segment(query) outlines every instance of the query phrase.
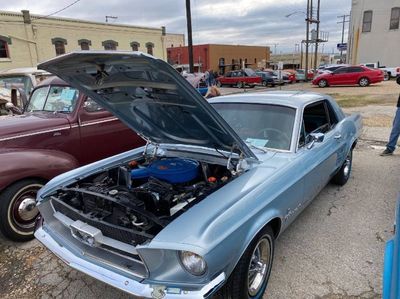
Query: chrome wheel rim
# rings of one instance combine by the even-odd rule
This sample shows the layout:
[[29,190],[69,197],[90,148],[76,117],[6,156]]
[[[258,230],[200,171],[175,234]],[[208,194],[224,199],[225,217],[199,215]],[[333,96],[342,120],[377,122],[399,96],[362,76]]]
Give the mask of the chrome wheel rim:
[[326,81],[325,80],[321,80],[319,84],[319,86],[324,87],[326,86]]
[[351,168],[351,159],[349,154],[346,158],[344,165],[343,172],[344,176],[347,177],[349,176]]
[[11,220],[16,229],[22,231],[31,231],[34,226],[35,220],[39,213],[39,212],[36,206],[36,197],[37,191],[43,186],[39,184],[34,184],[26,186],[18,191],[14,196],[13,201],[10,212]]
[[251,297],[253,297],[258,294],[258,293],[263,286],[265,280],[268,274],[271,260],[271,244],[269,240],[264,238],[259,241],[252,254],[248,270],[248,292]]
[[366,79],[361,79],[360,83],[361,83],[362,86],[367,86],[368,84],[368,80]]
[[29,221],[33,219],[37,216],[38,212],[36,205],[36,203],[35,198],[29,197],[27,197],[20,202],[18,206],[18,214],[20,218],[24,221]]

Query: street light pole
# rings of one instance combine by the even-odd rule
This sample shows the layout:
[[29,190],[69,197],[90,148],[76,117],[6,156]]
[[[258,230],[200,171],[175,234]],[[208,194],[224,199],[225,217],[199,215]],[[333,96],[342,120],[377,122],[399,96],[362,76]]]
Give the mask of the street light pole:
[[189,62],[189,69],[190,73],[194,73],[194,69],[193,52],[192,32],[191,13],[190,0],[186,0],[186,9],[187,21],[188,41]]

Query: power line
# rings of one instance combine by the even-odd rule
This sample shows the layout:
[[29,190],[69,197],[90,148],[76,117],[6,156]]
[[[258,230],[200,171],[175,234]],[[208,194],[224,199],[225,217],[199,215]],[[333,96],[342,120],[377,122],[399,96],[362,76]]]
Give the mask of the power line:
[[46,18],[50,16],[54,15],[67,9],[79,2],[82,0],[77,0],[72,3],[59,10],[45,16],[40,17],[35,19],[35,21],[41,19]]

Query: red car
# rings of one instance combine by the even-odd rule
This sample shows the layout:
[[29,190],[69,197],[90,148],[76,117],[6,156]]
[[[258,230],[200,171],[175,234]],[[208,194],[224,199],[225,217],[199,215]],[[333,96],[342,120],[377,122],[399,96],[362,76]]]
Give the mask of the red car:
[[324,73],[318,76],[313,79],[312,84],[317,85],[322,88],[324,87],[336,85],[358,85],[362,87],[365,87],[371,84],[376,83],[382,82],[384,79],[384,74],[382,70],[372,69],[362,66],[349,66],[339,68],[332,72]]
[[221,76],[217,78],[217,86],[219,86],[220,87],[224,85],[235,86],[239,88],[243,88],[246,85],[253,87],[258,84],[261,84],[262,80],[262,78],[255,73],[252,69],[247,68],[242,70],[237,70],[228,72],[225,76]]
[[15,241],[24,241],[33,238],[34,223],[38,213],[36,206],[36,193],[47,181],[60,174],[86,164],[144,145],[144,140],[95,102],[77,90],[71,87],[59,78],[53,77],[43,81],[33,90],[23,115],[10,117],[0,120],[0,225],[0,231],[7,237]]

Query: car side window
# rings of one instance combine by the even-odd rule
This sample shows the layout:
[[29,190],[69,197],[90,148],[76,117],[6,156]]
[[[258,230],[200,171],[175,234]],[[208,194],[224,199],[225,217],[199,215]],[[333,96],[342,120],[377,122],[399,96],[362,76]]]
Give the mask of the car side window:
[[339,74],[347,73],[349,72],[348,69],[350,68],[341,67],[343,68],[339,68],[337,69],[332,73]]
[[226,77],[231,77],[232,75],[232,73],[230,72],[226,74]]
[[[311,104],[305,107],[303,114],[303,119],[302,126],[299,137],[299,148],[312,141],[310,135],[310,133],[326,133],[330,131],[337,122],[337,118],[334,111],[327,101],[321,101],[316,103]],[[331,120],[331,117],[335,117]]]
[[347,69],[347,73],[355,73],[363,71],[363,70],[362,68],[354,67],[350,67]]
[[90,113],[102,111],[104,111],[104,107],[103,109],[98,103],[94,101],[90,98],[89,97],[85,100],[84,105],[84,110]]

